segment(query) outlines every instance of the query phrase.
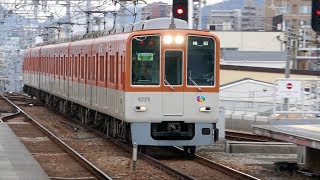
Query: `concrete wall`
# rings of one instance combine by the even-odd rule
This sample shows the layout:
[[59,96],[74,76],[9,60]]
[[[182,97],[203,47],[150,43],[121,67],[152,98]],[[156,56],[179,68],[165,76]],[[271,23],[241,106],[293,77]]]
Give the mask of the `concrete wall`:
[[222,59],[221,64],[226,65],[243,66],[261,67],[276,68],[285,68],[285,61],[267,61],[269,62],[263,61],[246,61],[248,60],[237,61],[223,60]]
[[270,125],[268,117],[258,116],[251,116],[236,114],[226,114],[225,117],[225,129],[235,130],[239,131],[252,132],[252,125]]
[[283,49],[283,44],[277,38],[279,35],[281,40],[282,38],[282,32],[244,32],[222,31],[210,31],[215,34],[220,38],[221,48],[238,48],[239,51],[282,51]]
[[[285,77],[284,73],[280,73],[262,72],[242,71],[234,70],[228,70],[222,69],[220,72],[220,84],[230,83],[231,82],[239,80],[245,78],[250,78],[256,80],[272,83],[274,83],[275,79],[279,78],[283,78]],[[318,76],[314,75],[310,75],[292,74],[291,73],[290,78],[318,78]]]
[[265,85],[261,83],[256,83],[253,81],[249,81],[242,83],[238,83],[237,85],[229,87],[224,88],[224,87],[221,88],[220,95],[220,100],[224,100],[224,101],[228,100],[237,101],[261,102],[273,102],[273,95],[274,89],[273,85]]

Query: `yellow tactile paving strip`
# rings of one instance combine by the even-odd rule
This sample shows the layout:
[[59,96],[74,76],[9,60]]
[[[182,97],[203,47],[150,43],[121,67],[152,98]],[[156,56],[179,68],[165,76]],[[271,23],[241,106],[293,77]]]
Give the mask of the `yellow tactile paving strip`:
[[320,126],[318,125],[319,126],[311,125],[290,125],[291,127],[303,129],[315,131],[318,131],[320,134]]

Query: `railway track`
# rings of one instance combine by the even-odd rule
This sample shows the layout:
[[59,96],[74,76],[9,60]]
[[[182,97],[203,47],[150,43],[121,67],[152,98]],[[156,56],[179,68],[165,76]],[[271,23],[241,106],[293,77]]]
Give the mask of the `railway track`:
[[268,142],[272,141],[275,142],[279,142],[279,140],[264,136],[257,135],[250,132],[239,131],[227,129],[225,131],[225,137],[227,140],[244,141],[262,142]]
[[162,147],[151,147],[144,151],[149,156],[150,156],[164,164],[170,167],[174,168],[179,172],[187,174],[195,179],[257,179],[257,178],[245,173],[236,170],[226,166],[222,164],[200,156],[201,155],[188,156],[181,148],[177,147],[164,148]]
[[[56,170],[51,175],[50,172],[53,172],[52,167],[42,166],[43,167],[47,167],[48,169],[44,168],[48,175],[52,179],[56,179],[71,178],[69,177],[63,177],[72,175],[72,178],[81,179],[111,179],[111,177],[103,172],[99,169],[68,145],[62,141],[62,140],[39,123],[33,118],[26,113],[19,107],[14,104],[9,100],[3,96],[1,96],[1,101],[5,101],[10,104],[4,107],[11,107],[17,111],[11,115],[6,116],[2,117],[2,121],[8,123],[15,133],[22,141],[29,150],[40,151],[46,155],[51,158],[55,156],[57,157],[57,160],[66,158],[66,160],[71,161],[74,166],[77,167],[74,172],[68,172],[67,175],[63,173],[59,174]],[[32,145],[33,144],[31,139],[37,139],[40,146],[45,146],[45,148],[50,150],[48,152],[43,151],[44,148],[40,147],[41,151],[35,147],[38,145]],[[38,153],[31,152],[40,163],[47,160],[39,158]],[[76,160],[80,164],[76,165],[71,158],[66,156],[66,153]],[[57,163],[63,166],[63,163],[70,164],[70,162],[66,162],[62,161]],[[82,172],[77,177],[74,176],[78,174],[75,172]],[[24,131],[19,130],[23,125]],[[59,148],[63,148],[63,152],[60,151]],[[70,167],[61,167],[63,168],[70,169]],[[58,157],[60,154],[64,158]],[[42,145],[40,141],[44,142]],[[43,133],[45,135],[40,135]],[[47,141],[50,139],[52,141]],[[53,153],[51,152],[53,149]],[[41,132],[37,131],[40,130]],[[55,146],[58,145],[59,147]]]
[[0,112],[2,115],[3,116],[12,115],[12,113],[16,113],[18,112],[16,108],[12,105],[8,104],[6,99],[2,96],[0,97],[0,101],[1,107]]
[[[258,179],[248,174],[246,174],[221,164],[202,157],[197,155],[193,157],[188,157],[182,149],[176,147],[170,148],[167,147],[163,148],[159,147],[151,148],[152,152],[159,152],[159,150],[154,150],[158,148],[165,150],[160,153],[160,158],[156,155],[152,155],[145,153],[138,152],[138,157],[147,161],[159,168],[165,171],[174,176],[178,179],[188,179],[192,180],[197,179],[217,179],[218,177],[232,179],[242,179],[240,180],[249,179]],[[113,139],[111,139],[113,142],[123,149],[131,153],[132,153],[132,148],[126,144]],[[110,139],[110,138],[98,131],[97,131],[91,127],[81,123],[85,127],[96,134],[102,137]],[[166,160],[161,159],[163,157],[161,154],[167,154],[167,153],[174,157],[174,158],[179,157],[176,159],[172,159],[166,155]],[[152,156],[156,156],[155,158]]]
[[[92,160],[90,164],[100,164],[97,166],[104,167],[101,169],[105,172],[108,171],[112,174],[107,177],[112,177],[119,178],[124,177],[124,173],[128,177],[133,177],[137,178],[142,177],[166,178],[173,179],[171,178],[180,179],[227,179],[257,179],[249,175],[227,167],[204,158],[197,156],[192,160],[184,158],[168,159],[161,159],[153,158],[146,154],[138,153],[139,160],[137,169],[145,173],[146,167],[141,167],[141,165],[152,166],[160,169],[163,173],[156,172],[153,168],[151,171],[152,176],[150,176],[150,173],[144,176],[140,173],[136,172],[125,172],[116,173],[105,167],[110,165],[103,165],[94,161],[96,159],[89,156],[90,153],[85,150],[80,148],[80,149],[72,151],[79,151],[82,153],[75,153],[81,155],[82,154],[88,158]],[[63,121],[59,119],[60,125],[65,123],[64,127],[72,131],[76,129],[84,131],[84,129],[88,130],[96,135],[98,135],[106,141],[113,143],[108,146],[115,146],[120,147],[126,151],[129,157],[119,157],[119,159],[125,159],[123,161],[126,167],[125,169],[130,170],[132,161],[128,160],[128,158],[131,158],[132,148],[129,146],[106,136],[106,135],[101,133],[97,131],[91,127],[84,124],[78,121],[68,122]],[[68,146],[74,146],[76,141],[75,137],[71,143],[70,137],[63,137],[61,141]],[[81,139],[94,143],[100,142],[100,138],[99,140],[98,137],[93,137],[91,134],[89,139]],[[55,136],[56,133],[61,134],[61,130],[54,130],[50,129],[55,133],[49,133],[50,136]],[[21,98],[13,98],[17,101],[23,101],[23,97]],[[38,120],[41,116],[39,117],[35,112],[32,116],[38,116],[38,118],[34,118]],[[25,108],[27,112],[33,107],[26,107]],[[89,149],[95,153],[100,153],[93,150],[93,146]],[[178,150],[178,154],[183,154],[182,150]],[[25,115],[29,118],[34,120],[32,117]],[[24,102],[20,102],[20,104],[27,104]],[[104,155],[98,154],[99,157]],[[58,118],[52,117],[56,120]],[[21,112],[25,112],[22,109]],[[175,156],[179,158],[179,155]],[[36,123],[37,124],[41,125],[42,124]],[[52,123],[56,124],[57,127],[57,123]],[[42,110],[45,108],[41,108]],[[111,162],[107,162],[110,164]]]

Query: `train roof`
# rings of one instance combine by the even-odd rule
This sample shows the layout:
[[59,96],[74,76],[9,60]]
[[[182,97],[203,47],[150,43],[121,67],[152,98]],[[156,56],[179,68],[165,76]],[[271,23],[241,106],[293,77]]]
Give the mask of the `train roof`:
[[[169,29],[169,27],[172,21],[172,19],[168,17],[163,17],[165,18],[160,18],[143,21],[132,24],[125,25],[112,30],[107,31],[107,30],[92,32],[84,35],[80,35],[72,36],[71,38],[67,38],[50,41],[45,42],[37,44],[33,47],[48,45],[53,44],[57,44],[71,42],[86,39],[90,39],[105,36],[111,34],[126,33],[143,30],[148,30],[165,29]],[[186,21],[180,19],[174,18],[173,17],[173,21],[176,29],[188,29],[188,25]]]

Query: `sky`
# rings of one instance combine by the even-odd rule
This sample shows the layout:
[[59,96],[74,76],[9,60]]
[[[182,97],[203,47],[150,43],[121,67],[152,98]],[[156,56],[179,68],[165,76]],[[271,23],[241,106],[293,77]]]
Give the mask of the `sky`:
[[[173,4],[172,3],[173,0],[145,0],[145,2],[150,3],[157,2],[161,1],[169,4]],[[218,3],[224,1],[222,0],[206,0],[207,2],[207,4],[213,4]]]

